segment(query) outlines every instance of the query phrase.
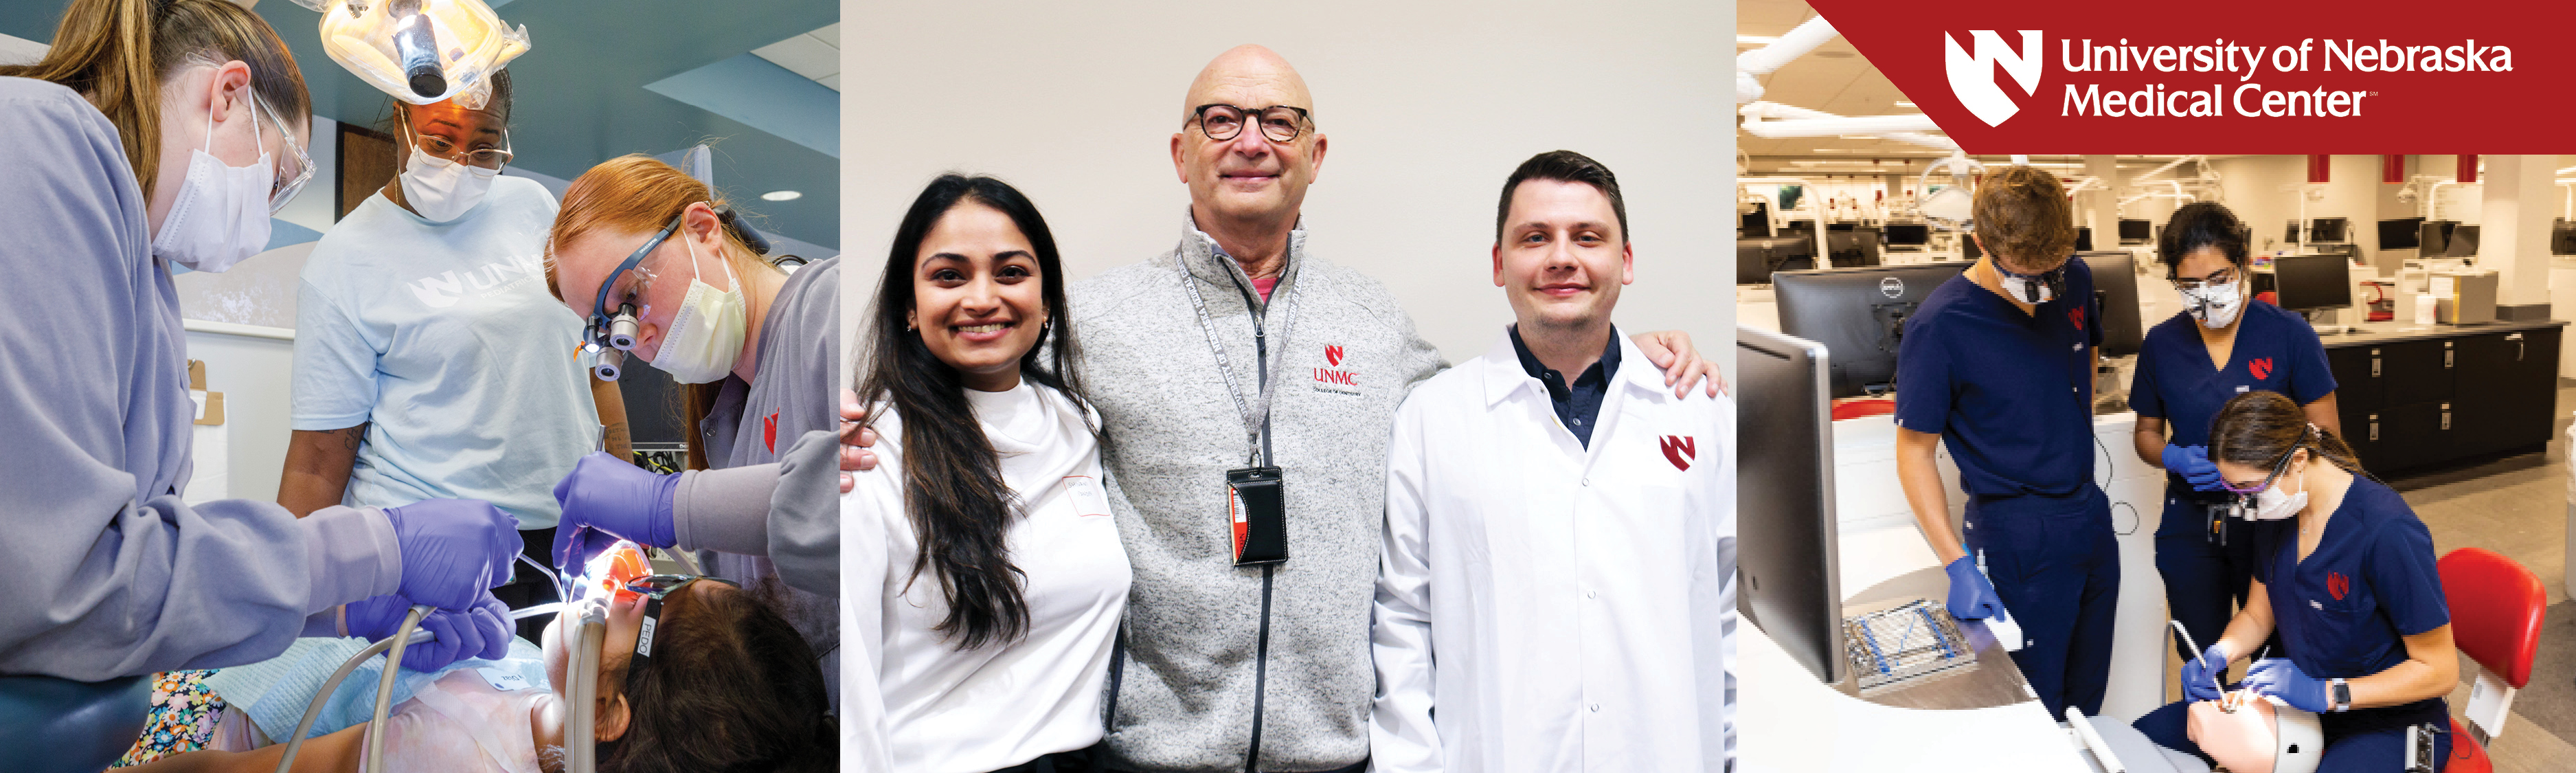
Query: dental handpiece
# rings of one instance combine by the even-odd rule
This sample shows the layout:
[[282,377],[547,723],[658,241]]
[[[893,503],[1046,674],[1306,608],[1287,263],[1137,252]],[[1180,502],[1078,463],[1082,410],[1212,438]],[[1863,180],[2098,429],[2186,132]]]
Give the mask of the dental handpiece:
[[[2170,624],[2182,638],[2185,645],[2194,652],[2193,659],[2206,667],[2206,652],[2196,644],[2184,626],[2177,620],[2169,620]],[[2222,697],[2220,704],[2222,710],[2233,712],[2233,707],[2224,698],[2226,691],[2216,672],[2211,672],[2209,676],[2215,689]],[[2224,668],[2226,664],[2222,663],[2220,667]]]

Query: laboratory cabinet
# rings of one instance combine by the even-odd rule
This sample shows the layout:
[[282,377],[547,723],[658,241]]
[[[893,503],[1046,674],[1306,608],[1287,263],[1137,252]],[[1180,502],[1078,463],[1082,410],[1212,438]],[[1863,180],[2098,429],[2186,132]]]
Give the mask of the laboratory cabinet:
[[2539,321],[2459,327],[2372,325],[2357,333],[2323,336],[2330,368],[2337,382],[2338,414],[2347,438],[2370,471],[2384,475],[2448,466],[2508,454],[2541,450],[2551,435],[2563,321]]

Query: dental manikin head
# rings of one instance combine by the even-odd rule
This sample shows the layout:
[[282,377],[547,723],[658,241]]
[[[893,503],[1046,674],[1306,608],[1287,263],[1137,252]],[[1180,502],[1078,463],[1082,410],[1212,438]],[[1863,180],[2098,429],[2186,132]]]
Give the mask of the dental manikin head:
[[2321,725],[2314,714],[2249,691],[2226,692],[2220,699],[2193,703],[2187,710],[2187,733],[2201,751],[2230,773],[2314,773],[2324,750]]
[[[592,559],[574,583],[578,596],[547,628],[543,637],[544,662],[557,701],[535,719],[548,766],[561,761],[569,647],[578,646],[577,627],[581,610],[597,605],[606,611],[606,633],[599,657],[594,727],[599,771],[690,771],[755,769],[823,773],[837,768],[837,730],[829,715],[825,680],[811,648],[784,619],[743,589],[718,581],[650,574],[650,565],[635,543],[621,541]],[[635,655],[653,599],[637,585],[666,590],[652,625],[651,656],[639,662]]]

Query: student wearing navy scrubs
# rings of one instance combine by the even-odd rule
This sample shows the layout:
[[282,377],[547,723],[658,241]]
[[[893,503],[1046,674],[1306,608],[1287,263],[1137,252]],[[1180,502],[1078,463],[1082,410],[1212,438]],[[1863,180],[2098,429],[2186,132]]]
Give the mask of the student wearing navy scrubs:
[[[2238,606],[2246,602],[2257,532],[2279,525],[2225,517],[2232,502],[2206,452],[2212,417],[2227,400],[2252,390],[2276,391],[2299,403],[2307,421],[2339,433],[2332,377],[2320,338],[2299,315],[2249,298],[2247,237],[2251,232],[2223,205],[2201,201],[2183,206],[2172,215],[2161,236],[2158,254],[2183,301],[2184,311],[2155,326],[2145,337],[2138,358],[2129,401],[2138,414],[2134,444],[2140,458],[2169,472],[2165,506],[2155,536],[2156,560],[2172,619],[2183,625],[2193,643],[2215,641]],[[2175,652],[2185,659],[2195,653],[2178,635]]]
[[[2012,657],[2052,717],[2072,704],[2091,716],[2100,709],[2109,670],[2119,568],[2107,500],[2095,484],[2092,387],[2101,336],[2091,274],[2081,261],[2071,261],[2073,238],[2067,193],[2052,173],[2017,165],[1988,176],[1973,196],[1974,236],[1987,256],[1928,295],[1902,329],[1896,386],[1897,462],[1906,499],[1949,578],[1947,607],[1958,618],[1987,618],[2002,610],[2019,626],[2026,642]],[[1956,461],[1967,502],[1964,532],[1954,532],[1934,452],[1943,441]]]
[[2282,645],[2276,656],[2256,661],[2240,687],[2319,715],[2325,746],[2318,769],[2321,773],[2395,773],[2405,769],[2406,735],[2427,724],[2437,771],[2448,762],[2452,742],[2445,698],[2458,679],[2456,651],[2429,530],[2395,491],[2365,475],[2349,446],[2330,430],[2309,422],[2301,405],[2278,393],[2256,390],[2229,400],[2215,416],[2210,454],[2231,491],[2251,492],[2250,518],[2283,522],[2288,528],[2259,532],[2251,597],[2202,657],[2184,662],[2180,675],[2187,699],[2152,711],[2133,725],[2160,745],[2200,754],[2185,733],[2187,704],[2219,697],[2212,674],[2223,674],[2230,661],[2245,657],[2277,630]]

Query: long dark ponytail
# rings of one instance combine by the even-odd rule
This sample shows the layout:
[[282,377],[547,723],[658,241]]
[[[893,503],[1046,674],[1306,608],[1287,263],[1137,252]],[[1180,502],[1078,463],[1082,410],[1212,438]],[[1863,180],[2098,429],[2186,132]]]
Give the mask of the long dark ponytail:
[[1036,345],[1019,358],[1020,377],[1062,393],[1078,407],[1089,406],[1074,366],[1080,352],[1066,307],[1065,280],[1056,243],[1035,206],[1015,188],[993,177],[946,174],[933,181],[916,199],[896,233],[876,299],[872,341],[858,392],[867,404],[889,403],[902,420],[902,473],[907,514],[921,546],[911,571],[915,579],[927,571],[939,580],[950,612],[935,629],[953,639],[960,651],[1019,639],[1029,624],[1021,571],[1011,562],[1006,535],[1021,505],[1002,477],[998,458],[968,402],[957,371],[931,354],[918,333],[906,329],[907,314],[915,307],[914,276],[923,242],[941,217],[963,203],[981,204],[1007,215],[1033,247],[1047,320]]
[[2310,424],[2301,406],[2281,393],[2257,389],[2237,395],[2222,406],[2212,419],[2210,459],[2265,469],[2277,463],[2294,450],[2308,449],[2313,457],[2359,475],[2368,476],[2354,450],[2344,440],[2328,430]]

